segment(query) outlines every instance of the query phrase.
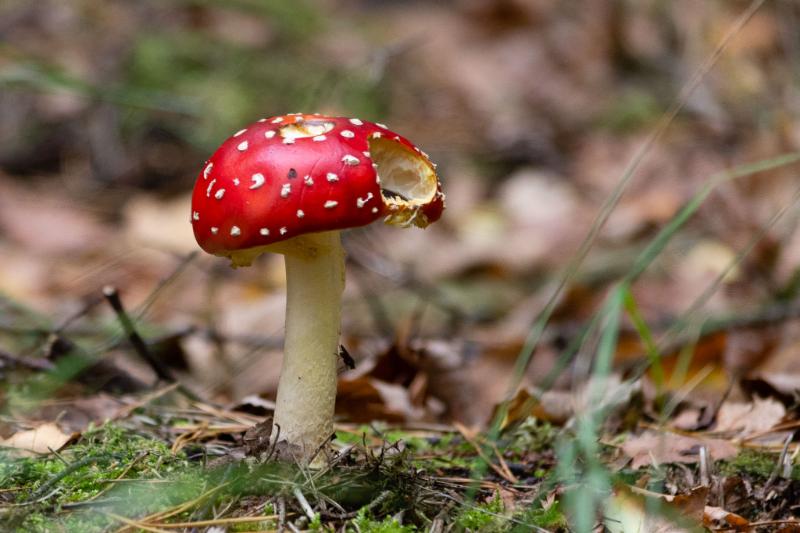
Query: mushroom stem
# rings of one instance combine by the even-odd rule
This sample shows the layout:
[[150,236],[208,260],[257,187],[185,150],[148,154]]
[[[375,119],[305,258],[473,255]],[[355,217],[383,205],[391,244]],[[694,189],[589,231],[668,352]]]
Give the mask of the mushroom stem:
[[333,419],[337,382],[337,366],[340,330],[341,300],[344,287],[344,252],[338,230],[301,236],[292,239],[298,246],[284,249],[287,284],[287,300],[284,355],[274,416],[274,425],[280,428],[279,439],[297,448],[293,453],[300,453],[299,460],[308,460],[333,432]]

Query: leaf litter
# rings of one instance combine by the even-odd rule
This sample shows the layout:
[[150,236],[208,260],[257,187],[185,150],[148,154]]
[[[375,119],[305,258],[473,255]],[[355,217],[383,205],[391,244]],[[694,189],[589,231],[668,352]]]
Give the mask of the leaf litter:
[[[789,165],[746,175],[719,186],[631,289],[656,348],[631,317],[622,317],[611,373],[593,376],[590,324],[611,285],[715,172],[799,148],[796,121],[769,98],[776,87],[788,95],[793,87],[767,65],[781,64],[782,36],[793,34],[783,7],[759,6],[743,19],[738,6],[678,5],[655,11],[639,6],[588,6],[579,14],[553,2],[492,1],[406,7],[381,5],[363,15],[388,24],[387,63],[370,66],[401,130],[418,132],[450,174],[449,218],[427,232],[398,236],[379,230],[351,233],[348,246],[356,270],[349,272],[344,338],[357,368],[341,367],[337,432],[322,470],[306,470],[269,460],[270,416],[280,360],[284,278],[274,257],[232,277],[212,257],[186,258],[192,244],[183,206],[195,149],[251,113],[308,103],[286,99],[299,92],[270,89],[276,67],[260,53],[248,74],[217,69],[192,78],[199,94],[227,88],[230,102],[254,100],[248,86],[263,88],[265,108],[189,118],[192,107],[145,89],[172,72],[207,68],[202,61],[185,64],[183,33],[136,37],[150,18],[131,8],[96,8],[124,31],[100,33],[75,10],[58,19],[69,31],[55,33],[34,23],[37,7],[11,4],[0,11],[13,17],[12,40],[27,54],[86,71],[97,61],[131,65],[130,92],[103,92],[42,68],[48,86],[94,91],[97,101],[50,94],[38,99],[20,92],[0,101],[0,254],[0,365],[3,387],[0,511],[4,525],[20,530],[247,529],[453,530],[567,530],[585,522],[611,531],[788,530],[796,529],[798,396],[797,340],[798,240],[796,212],[769,229],[749,255],[736,256],[790,197],[797,178]],[[244,65],[247,47],[300,45],[318,51],[305,73],[346,65],[354,80],[366,81],[346,57],[355,50],[366,60],[374,42],[352,26],[348,9],[323,14],[337,23],[323,31],[322,45],[301,36],[320,21],[300,8],[302,24],[277,10],[262,19],[229,7],[203,5],[160,14],[206,40],[236,41]],[[554,303],[552,318],[513,395],[506,388],[531,326],[559,283],[552,274],[578,254],[603,198],[621,192],[617,180],[669,103],[664,90],[709,57],[727,31],[745,20],[705,84],[685,101],[686,109],[652,146],[584,261]],[[105,284],[119,287],[141,337],[181,384],[164,384],[134,352],[113,311],[97,302]],[[689,332],[664,344],[661,340],[709,286],[714,290]],[[580,516],[580,484],[593,487],[601,504]],[[423,46],[403,48],[411,28],[438,35]],[[160,38],[174,54],[164,70],[150,47]],[[639,371],[658,351],[664,376]],[[779,127],[761,127],[752,115],[761,117],[778,116]],[[0,50],[0,63],[21,68],[17,57]],[[70,140],[86,124],[92,129],[85,143]],[[557,466],[569,460],[576,478],[560,474]],[[668,27],[687,41],[680,47]]]

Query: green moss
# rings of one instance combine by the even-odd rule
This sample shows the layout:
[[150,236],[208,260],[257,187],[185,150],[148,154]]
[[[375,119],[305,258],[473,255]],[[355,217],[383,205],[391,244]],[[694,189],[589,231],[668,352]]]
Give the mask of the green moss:
[[517,522],[511,530],[515,533],[520,533],[530,530],[530,526],[536,526],[540,528],[551,529],[565,528],[569,525],[567,519],[561,509],[560,502],[556,501],[546,509],[540,507],[529,510],[521,514],[514,517]]
[[552,449],[555,442],[558,436],[558,430],[547,422],[540,421],[533,417],[528,417],[525,421],[516,428],[508,437],[508,444],[507,448],[517,453],[522,453],[539,451]]
[[471,531],[494,532],[506,531],[508,528],[508,519],[502,515],[504,509],[504,505],[498,493],[490,500],[477,506],[465,510],[456,518],[456,525],[459,531]]
[[[58,509],[69,504],[102,497],[124,508],[127,513],[136,508],[139,501],[153,501],[153,484],[144,482],[152,479],[159,483],[161,478],[181,472],[183,476],[191,473],[193,468],[183,454],[173,454],[165,443],[112,424],[107,424],[99,428],[91,428],[85,432],[79,441],[61,453],[29,458],[17,458],[7,454],[0,459],[0,486],[18,489],[10,492],[16,503],[28,503],[19,514],[10,517],[8,525],[11,529],[21,531],[49,531],[55,529],[66,529],[72,531],[94,531],[103,529],[110,524],[109,519],[95,513],[75,512],[63,512],[53,516],[39,511],[54,506]],[[186,490],[162,493],[162,498],[171,501],[185,497]],[[148,499],[135,497],[147,494]],[[39,499],[41,503],[29,504]]]
[[[744,449],[737,456],[729,460],[720,462],[719,471],[722,475],[729,476],[743,476],[747,475],[759,478],[768,478],[775,469],[778,459],[776,454],[768,453]],[[795,470],[793,477],[797,478],[797,473]]]
[[402,525],[395,517],[385,517],[381,522],[370,517],[366,508],[362,508],[353,520],[352,525],[347,528],[348,533],[413,533],[417,531],[416,527],[412,525]]

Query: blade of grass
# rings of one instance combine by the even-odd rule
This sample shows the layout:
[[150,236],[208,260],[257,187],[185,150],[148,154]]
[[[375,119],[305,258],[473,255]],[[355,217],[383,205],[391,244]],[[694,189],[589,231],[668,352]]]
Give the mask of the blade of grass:
[[646,355],[650,366],[652,370],[653,379],[656,389],[656,394],[657,398],[661,398],[665,390],[665,376],[663,366],[661,363],[662,357],[651,331],[643,317],[629,286],[628,285],[624,298],[624,303],[625,309],[644,346]]
[[536,347],[555,308],[560,294],[576,274],[592,246],[597,236],[607,221],[651,147],[658,141],[686,103],[688,99],[717,61],[734,37],[746,24],[764,3],[765,0],[754,0],[749,6],[736,20],[709,57],[695,72],[670,108],[666,112],[628,164],[619,181],[603,205],[591,228],[567,266],[556,288],[533,325],[518,355],[503,404],[499,408],[491,426],[490,439],[496,439],[499,431],[499,425],[506,416],[509,402],[517,392]]
[[[561,481],[576,483],[577,487],[565,494],[565,504],[568,510],[567,514],[572,517],[574,530],[580,533],[588,533],[592,530],[597,514],[597,510],[611,487],[611,476],[599,458],[600,450],[598,444],[602,414],[601,409],[592,409],[579,415],[577,419],[576,442],[572,443],[573,449],[568,451],[573,461],[559,460],[559,470],[566,478]],[[594,364],[587,405],[603,405],[604,389],[607,385],[618,343],[620,320],[629,286],[623,282],[611,291],[601,311],[603,322],[600,339]],[[575,465],[578,460],[582,462],[585,469],[583,476],[576,478],[574,474]]]

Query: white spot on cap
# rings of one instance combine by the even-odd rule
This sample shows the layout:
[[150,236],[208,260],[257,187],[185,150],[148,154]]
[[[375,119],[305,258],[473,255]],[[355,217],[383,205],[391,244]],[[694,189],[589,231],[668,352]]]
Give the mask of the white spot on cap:
[[270,122],[274,124],[275,124],[279,123],[283,121],[283,117],[276,117]]
[[277,133],[273,130],[269,130],[264,133],[265,138],[270,139],[272,139],[276,134]]
[[363,125],[363,123],[360,119],[356,118],[352,118],[348,120],[350,121],[349,122],[354,125],[359,126]]
[[225,193],[225,189],[223,188],[222,188],[218,190],[217,191],[214,196],[217,200],[221,200],[223,197]]
[[398,135],[394,135],[396,136],[392,139],[395,141],[399,141],[401,140],[399,136]]
[[245,129],[238,130],[233,136],[233,137],[237,137],[241,135],[247,131],[246,127]]
[[240,180],[238,178],[234,178],[233,180],[233,184],[236,186],[238,186],[240,184]]
[[211,193],[211,191],[216,181],[216,179],[212,179],[207,188],[207,192],[206,193],[207,197],[210,197]]
[[285,183],[287,184],[283,184],[281,189],[280,196],[283,198],[287,198],[289,195],[291,191],[291,184],[289,183]]
[[289,230],[285,227],[281,227],[279,230],[279,232],[281,235],[285,235],[288,231]]
[[335,182],[339,181],[337,174],[330,172],[329,171],[326,175],[326,178],[328,182]]
[[237,147],[238,150],[241,151],[246,151],[248,148],[248,141],[244,140],[246,141],[242,141]]
[[230,235],[235,237],[241,235],[241,231],[239,227],[237,226],[232,226],[230,231]]
[[317,135],[312,138],[312,141],[316,142],[320,142],[326,140],[326,136],[324,135]]
[[421,150],[420,151],[421,155],[423,155],[426,159],[430,159],[429,155],[425,152]]
[[365,157],[369,158],[371,157],[371,153],[368,151],[364,151],[362,152]]
[[282,141],[285,144],[294,144],[295,142],[295,138],[291,137],[284,137]]
[[360,160],[356,157],[352,155],[348,154],[344,156],[343,156],[341,160],[344,163],[349,166],[354,166],[359,164]]
[[192,219],[196,221],[199,220],[199,212],[195,211],[194,211],[192,215]]
[[371,213],[378,213],[378,209],[377,207],[373,207],[371,211],[373,212]]
[[203,172],[204,179],[207,179],[213,167],[213,163],[208,163]]
[[329,200],[324,203],[324,208],[329,209],[331,209],[337,206],[338,204],[338,202],[337,201]]
[[373,195],[370,191],[365,198],[357,198],[357,207],[359,208],[363,208],[365,204],[373,198]]
[[348,130],[342,130],[340,133],[341,136],[347,138],[353,138],[355,135],[352,131]]
[[216,227],[211,227],[210,230],[213,235],[217,235],[218,233],[218,228]]
[[389,128],[385,125],[381,123],[376,123],[378,122],[374,123],[381,128],[386,129],[388,129]]
[[313,184],[314,182],[311,176],[310,175],[306,175],[304,178],[304,183],[308,186],[314,185]]
[[264,185],[265,181],[264,175],[260,173],[256,173],[251,176],[252,184],[249,188],[251,190],[257,189]]
[[262,118],[257,121],[257,122],[261,123],[266,122],[267,119],[266,118]]
[[262,228],[259,230],[259,234],[263,236],[268,236],[270,233],[268,228]]
[[304,211],[302,210],[297,210],[296,214],[298,218],[303,218],[305,215]]
[[377,131],[375,132],[374,132],[369,136],[373,139],[379,138],[382,137],[382,133]]

